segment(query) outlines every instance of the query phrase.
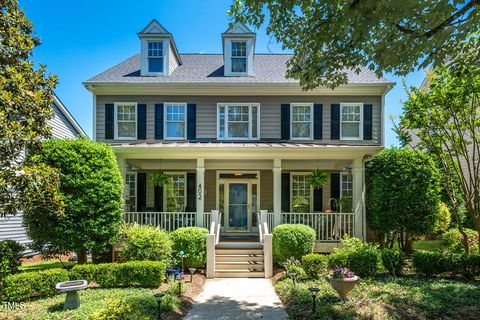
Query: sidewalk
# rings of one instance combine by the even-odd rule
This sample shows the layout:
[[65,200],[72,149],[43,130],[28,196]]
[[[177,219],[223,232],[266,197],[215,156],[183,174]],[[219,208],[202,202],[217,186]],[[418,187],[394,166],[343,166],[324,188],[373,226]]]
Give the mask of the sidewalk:
[[282,304],[275,292],[272,284],[269,279],[248,279],[244,278],[232,279],[220,279],[208,280],[205,285],[202,292],[197,296],[191,309],[185,319],[192,320],[210,320],[219,319],[223,320],[238,319],[273,319],[277,320],[286,319],[287,315],[283,308]]

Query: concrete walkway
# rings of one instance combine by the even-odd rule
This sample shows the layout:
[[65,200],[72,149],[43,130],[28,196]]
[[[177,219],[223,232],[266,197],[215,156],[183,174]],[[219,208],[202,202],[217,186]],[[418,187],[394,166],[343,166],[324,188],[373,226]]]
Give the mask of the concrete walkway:
[[220,279],[208,280],[205,285],[202,292],[197,296],[191,309],[185,319],[192,320],[208,320],[219,319],[223,320],[238,319],[273,319],[277,320],[286,319],[287,315],[283,308],[282,304],[275,292],[270,279],[240,278],[235,279],[229,278],[227,279]]

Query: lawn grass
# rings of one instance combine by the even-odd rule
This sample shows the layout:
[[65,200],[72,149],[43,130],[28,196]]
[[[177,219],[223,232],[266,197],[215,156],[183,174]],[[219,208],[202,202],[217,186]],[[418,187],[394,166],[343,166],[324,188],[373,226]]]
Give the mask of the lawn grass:
[[444,248],[442,246],[444,241],[440,240],[417,240],[419,241],[414,241],[413,245],[413,249],[416,250],[436,251],[440,251]]
[[22,271],[37,271],[49,269],[54,268],[70,268],[76,265],[78,263],[74,261],[73,262],[65,261],[63,263],[57,260],[48,260],[46,261],[37,262],[33,263],[28,263],[23,265],[18,268]]
[[[413,276],[395,278],[383,275],[367,280],[361,280],[350,294],[347,301],[340,300],[336,293],[324,279],[301,282],[294,287],[290,279],[283,278],[275,282],[276,291],[285,305],[291,319],[440,319],[477,319],[480,312],[480,282],[463,282],[449,279],[431,278],[424,278]],[[308,287],[316,287],[320,288],[317,298],[317,308],[314,316],[311,311],[312,299]]]

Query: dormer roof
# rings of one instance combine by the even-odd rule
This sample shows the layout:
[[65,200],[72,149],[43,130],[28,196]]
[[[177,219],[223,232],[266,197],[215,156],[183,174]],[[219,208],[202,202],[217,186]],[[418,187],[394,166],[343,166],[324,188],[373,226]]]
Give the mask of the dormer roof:
[[236,22],[225,31],[222,35],[231,35],[238,34],[247,35],[249,34],[255,36],[256,34],[249,29],[246,25],[240,22]]
[[169,38],[171,43],[174,54],[180,65],[182,64],[182,61],[176,45],[172,34],[161,24],[155,19],[151,19],[153,20],[143,29],[136,34],[141,38]]

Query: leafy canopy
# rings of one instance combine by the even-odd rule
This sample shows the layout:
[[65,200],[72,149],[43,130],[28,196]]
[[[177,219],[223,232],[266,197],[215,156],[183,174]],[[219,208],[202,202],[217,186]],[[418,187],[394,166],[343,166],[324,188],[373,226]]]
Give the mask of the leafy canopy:
[[[386,149],[375,155],[373,159],[368,163],[366,170],[366,195],[367,217],[369,227],[383,237],[393,236],[389,239],[391,245],[396,237],[406,233],[405,241],[414,236],[432,233],[439,215],[440,193],[441,189],[440,184],[441,178],[439,170],[434,161],[426,153],[416,152],[412,150],[391,148]],[[400,246],[405,249],[404,242]]]
[[84,252],[92,252],[93,256],[105,252],[109,245],[115,243],[123,219],[122,204],[122,198],[123,184],[113,151],[105,144],[91,141],[84,138],[76,139],[54,139],[44,142],[42,150],[34,155],[41,162],[58,170],[61,175],[59,190],[59,194],[65,207],[64,213],[58,214],[44,215],[33,208],[24,213],[24,221],[28,232],[38,249],[42,249],[45,245],[49,245],[53,252],[76,251],[77,253]]
[[237,21],[250,24],[258,28],[267,21],[267,32],[286,48],[293,51],[293,57],[288,63],[287,76],[298,79],[302,87],[307,90],[320,86],[336,87],[347,82],[346,68],[360,71],[360,67],[366,67],[374,71],[379,76],[384,72],[394,72],[398,75],[406,75],[418,66],[422,68],[433,63],[437,64],[453,53],[458,46],[473,32],[480,30],[480,0],[407,0],[397,1],[375,0],[234,0],[229,13]]
[[434,69],[427,79],[426,86],[419,88],[412,87],[408,89],[408,98],[403,107],[404,114],[400,117],[400,122],[396,130],[403,144],[415,149],[426,150],[432,154],[445,172],[445,187],[454,208],[464,207],[476,230],[480,233],[480,83],[480,36],[470,38],[459,50],[459,54],[447,63]]
[[[50,127],[46,121],[53,117],[53,112],[51,107],[53,91],[57,81],[55,76],[47,75],[45,66],[41,65],[38,69],[34,67],[34,63],[29,60],[34,48],[41,44],[33,31],[33,26],[25,16],[15,0],[1,0],[0,6],[0,147],[0,216],[16,213],[25,202],[25,193],[22,188],[27,187],[27,182],[37,179],[25,177],[24,170],[33,175],[39,174],[32,163],[28,163],[23,156],[26,149],[33,151],[39,149],[42,141],[50,136]],[[38,185],[34,187],[38,189],[42,186]],[[29,165],[29,169],[24,168]]]

